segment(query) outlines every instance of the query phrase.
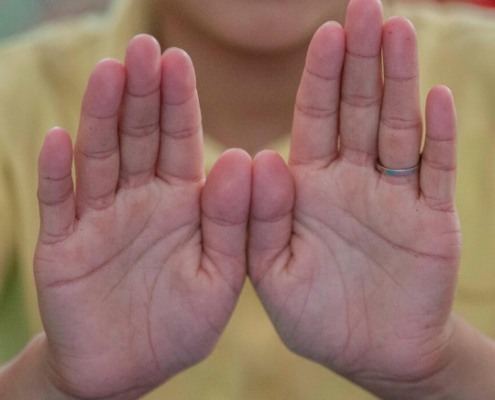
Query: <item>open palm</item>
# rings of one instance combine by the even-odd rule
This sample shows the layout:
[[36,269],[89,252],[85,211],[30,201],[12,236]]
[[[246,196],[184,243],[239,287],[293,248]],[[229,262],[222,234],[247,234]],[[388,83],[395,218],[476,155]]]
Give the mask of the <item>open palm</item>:
[[161,56],[158,43],[151,37],[143,35],[134,39],[129,46],[125,67],[114,60],[104,60],[93,71],[83,103],[80,127],[75,149],[77,191],[74,196],[71,174],[72,148],[69,135],[59,128],[49,132],[39,159],[40,178],[39,195],[42,224],[34,265],[42,316],[47,336],[47,358],[50,379],[64,392],[82,398],[134,398],[150,390],[180,371],[204,359],[212,349],[232,313],[245,278],[245,243],[251,184],[251,160],[244,152],[230,151],[219,160],[205,183],[202,155],[201,119],[192,63],[184,52],[173,48]]
[[[422,130],[415,30],[406,19],[395,17],[383,24],[379,1],[352,0],[348,8],[345,30],[336,23],[325,24],[316,34],[311,44],[296,104],[289,169],[276,153],[262,152],[255,159],[249,255],[249,275],[270,317],[285,344],[295,352],[322,364],[372,390],[372,380],[408,382],[425,378],[442,368],[452,331],[450,318],[461,245],[460,227],[454,204],[456,120],[452,98],[449,89],[439,86],[430,91],[426,107],[426,139],[420,172],[410,176],[389,176],[376,171],[376,158],[389,168],[404,169],[418,164]],[[382,84],[381,50],[383,46],[385,80]]]

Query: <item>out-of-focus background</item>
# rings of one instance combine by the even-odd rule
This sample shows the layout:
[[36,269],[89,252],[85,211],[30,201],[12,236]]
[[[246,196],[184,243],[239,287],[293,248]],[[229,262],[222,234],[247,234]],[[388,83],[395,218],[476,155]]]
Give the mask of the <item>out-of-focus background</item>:
[[105,10],[110,2],[110,0],[0,0],[0,39],[23,31],[46,21],[92,11],[101,11]]
[[[63,17],[80,14],[92,11],[104,11],[112,0],[0,0],[0,39],[23,31],[46,21]],[[495,7],[495,0],[454,0],[472,3],[484,7]],[[434,1],[445,2],[453,0],[403,0],[406,1]]]

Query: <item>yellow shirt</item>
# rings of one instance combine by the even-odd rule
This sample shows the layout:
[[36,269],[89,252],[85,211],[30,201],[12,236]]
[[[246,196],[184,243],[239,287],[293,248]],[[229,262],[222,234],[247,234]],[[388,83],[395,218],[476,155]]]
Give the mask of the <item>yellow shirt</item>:
[[[37,159],[46,131],[53,126],[64,126],[75,138],[82,98],[90,72],[99,59],[111,57],[123,60],[127,43],[136,33],[152,33],[149,0],[123,0],[115,3],[107,15],[95,15],[66,21],[37,29],[3,44],[0,50],[0,362],[4,362],[20,350],[31,336],[42,329],[37,304],[32,268],[32,260],[38,232],[39,222],[36,194],[37,178]],[[412,21],[418,33],[423,110],[428,89],[437,84],[450,86],[456,100],[459,124],[459,166],[457,200],[464,236],[463,254],[455,310],[488,335],[495,336],[495,12],[460,4],[384,3],[384,16],[403,15]],[[365,400],[373,397],[322,367],[291,354],[281,343],[255,295],[251,285],[247,283],[232,319],[213,354],[206,361],[178,376],[150,395],[146,399],[215,399],[280,399],[289,400],[348,399]],[[210,168],[224,148],[205,137],[206,169]],[[271,147],[288,157],[289,137]]]

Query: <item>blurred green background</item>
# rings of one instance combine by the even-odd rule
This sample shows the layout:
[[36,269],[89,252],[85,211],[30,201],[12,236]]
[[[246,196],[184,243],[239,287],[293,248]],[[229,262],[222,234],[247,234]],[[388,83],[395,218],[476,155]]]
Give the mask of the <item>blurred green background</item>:
[[4,37],[22,30],[25,29],[31,25],[40,13],[41,0],[0,0],[0,37]]
[[104,10],[107,6],[110,0],[0,0],[0,39],[23,31],[51,19],[97,10]]

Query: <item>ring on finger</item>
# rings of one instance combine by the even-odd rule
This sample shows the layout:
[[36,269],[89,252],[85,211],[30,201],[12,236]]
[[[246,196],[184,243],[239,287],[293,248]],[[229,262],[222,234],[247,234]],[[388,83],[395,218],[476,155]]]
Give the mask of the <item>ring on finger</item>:
[[381,164],[379,158],[376,163],[376,167],[378,171],[387,175],[396,176],[407,176],[415,174],[420,168],[421,162],[421,155],[420,155],[418,163],[414,166],[409,168],[401,169],[394,169],[388,168],[384,166]]

